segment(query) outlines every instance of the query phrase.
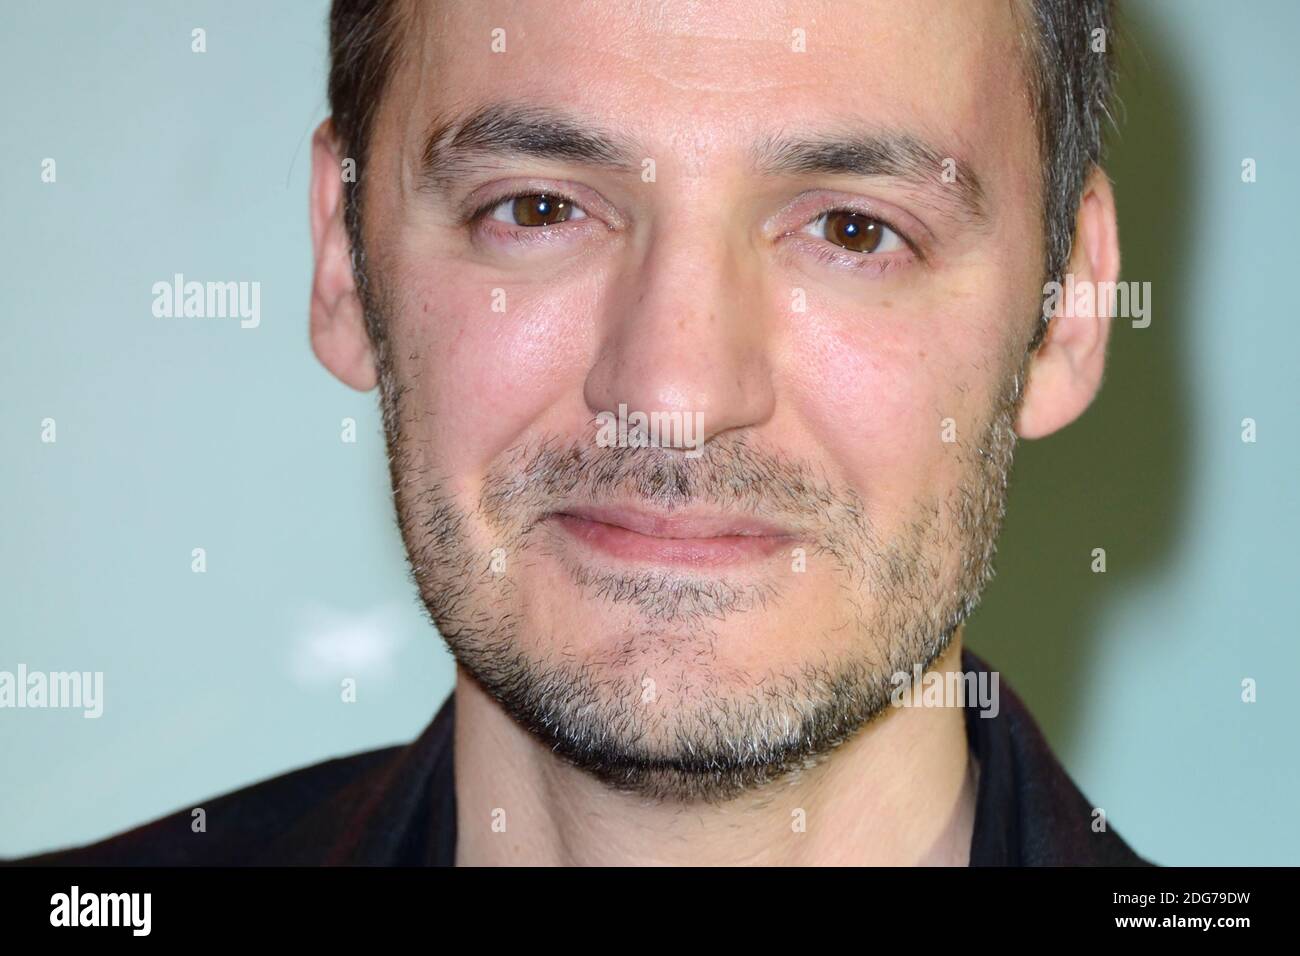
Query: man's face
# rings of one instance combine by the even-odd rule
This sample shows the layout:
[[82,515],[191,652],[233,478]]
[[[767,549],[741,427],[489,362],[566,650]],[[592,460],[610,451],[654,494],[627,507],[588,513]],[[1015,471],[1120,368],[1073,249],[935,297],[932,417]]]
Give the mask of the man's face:
[[[365,173],[365,248],[372,307],[387,328],[387,426],[401,524],[425,604],[462,665],[520,721],[587,770],[642,792],[686,798],[725,796],[783,773],[835,745],[887,704],[893,673],[934,661],[984,585],[1003,504],[1021,364],[1037,318],[1042,257],[1038,160],[1011,5],[1004,2],[735,3],[451,3],[420,6],[403,37],[405,58],[386,91]],[[605,447],[600,424],[620,407],[703,427],[671,447]]]

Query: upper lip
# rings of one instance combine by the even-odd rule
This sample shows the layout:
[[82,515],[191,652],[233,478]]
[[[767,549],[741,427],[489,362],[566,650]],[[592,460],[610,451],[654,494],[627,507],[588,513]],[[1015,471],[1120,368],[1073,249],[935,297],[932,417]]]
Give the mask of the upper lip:
[[703,539],[734,536],[755,537],[786,537],[793,533],[790,529],[768,522],[741,515],[729,515],[725,513],[683,510],[670,513],[648,511],[633,507],[605,506],[574,506],[561,508],[552,513],[558,516],[567,516],[614,526],[647,536],[665,539]]

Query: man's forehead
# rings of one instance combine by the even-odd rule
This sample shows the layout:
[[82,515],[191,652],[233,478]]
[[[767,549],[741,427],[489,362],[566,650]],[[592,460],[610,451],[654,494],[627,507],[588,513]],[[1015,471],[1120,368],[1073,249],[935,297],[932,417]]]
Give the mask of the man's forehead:
[[[957,117],[995,108],[997,99],[1007,100],[1007,82],[1019,77],[1018,0],[800,0],[778,3],[767,0],[659,0],[655,2],[598,2],[406,0],[412,4],[399,72],[416,81],[408,90],[426,106],[442,111],[450,103],[493,100],[565,101],[588,115],[615,115],[622,109],[646,122],[684,110],[738,112],[748,107],[759,121],[766,106],[811,111],[845,106]],[[897,125],[903,117],[882,115],[879,120]]]
[[670,0],[654,3],[488,2],[434,2],[411,7],[399,68],[385,105],[396,124],[407,172],[426,170],[432,135],[499,103],[555,109],[630,143],[644,155],[702,166],[731,154],[749,164],[760,148],[804,131],[872,129],[887,131],[914,156],[951,157],[966,170],[977,171],[981,154],[994,158],[1017,142],[1032,143],[1025,103],[1015,0],[939,0],[758,3],[719,0],[706,4]]

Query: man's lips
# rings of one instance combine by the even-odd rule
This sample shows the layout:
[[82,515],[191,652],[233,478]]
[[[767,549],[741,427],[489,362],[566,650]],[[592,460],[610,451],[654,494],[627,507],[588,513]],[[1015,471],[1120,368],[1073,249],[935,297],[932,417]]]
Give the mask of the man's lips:
[[629,508],[591,507],[579,506],[552,513],[547,518],[569,536],[594,550],[613,557],[645,563],[702,566],[730,565],[766,558],[788,546],[795,538],[791,531],[773,524],[741,516],[700,513],[655,513]]

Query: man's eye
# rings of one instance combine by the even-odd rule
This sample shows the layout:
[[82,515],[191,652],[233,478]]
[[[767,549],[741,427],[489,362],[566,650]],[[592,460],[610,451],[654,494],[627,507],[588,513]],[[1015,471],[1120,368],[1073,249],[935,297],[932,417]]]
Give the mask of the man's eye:
[[543,194],[528,194],[509,198],[494,206],[489,213],[490,218],[515,226],[538,227],[587,218],[584,211],[565,197]]
[[879,220],[853,210],[831,210],[817,217],[807,227],[812,234],[851,251],[861,253],[880,253],[891,252],[906,248],[905,242],[894,230]]

